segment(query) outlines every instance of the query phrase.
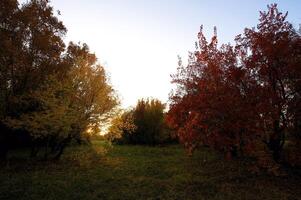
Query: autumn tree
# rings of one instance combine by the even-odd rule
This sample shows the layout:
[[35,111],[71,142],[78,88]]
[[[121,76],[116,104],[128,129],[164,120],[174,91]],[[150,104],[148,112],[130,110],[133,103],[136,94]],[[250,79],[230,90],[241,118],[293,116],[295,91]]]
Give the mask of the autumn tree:
[[73,139],[81,140],[83,133],[97,131],[103,121],[107,120],[113,107],[117,105],[117,99],[103,67],[98,64],[96,56],[90,52],[87,44],[79,45],[72,43],[66,49],[62,38],[66,32],[64,25],[54,14],[48,0],[33,0],[19,6],[17,1],[5,0],[0,3],[1,12],[0,31],[1,36],[0,45],[0,129],[0,144],[3,158],[8,148],[4,146],[9,143],[9,138],[15,138],[23,135],[31,141],[32,156],[36,155],[43,146],[45,159],[50,155],[58,159],[67,144]]
[[70,43],[66,56],[67,62],[71,60],[74,62],[68,64],[69,70],[63,79],[60,73],[55,76],[48,76],[47,81],[37,90],[27,93],[20,97],[18,103],[23,104],[35,102],[35,106],[32,111],[20,114],[18,117],[7,117],[5,121],[8,126],[16,130],[23,130],[29,133],[33,141],[32,151],[31,155],[35,156],[43,145],[45,149],[44,157],[47,158],[51,153],[54,158],[59,158],[67,144],[73,139],[80,141],[85,133],[90,132],[99,132],[100,125],[110,116],[110,112],[117,104],[117,100],[114,94],[112,87],[108,84],[105,72],[102,66],[97,64],[95,55],[90,53],[87,45],[80,46]]
[[134,122],[133,114],[133,110],[120,110],[112,120],[111,119],[110,125],[108,129],[108,133],[104,137],[109,141],[113,143],[122,144],[126,144],[130,143],[130,138],[132,133],[133,134],[137,128]]
[[127,144],[139,144],[154,145],[168,142],[172,141],[170,132],[165,121],[165,111],[164,113],[165,106],[162,102],[156,99],[140,99],[134,108],[129,110],[125,112],[119,117],[113,120],[110,128],[108,136],[110,137],[114,136],[118,136],[115,141],[118,143]]
[[251,76],[255,77],[258,85],[261,86],[256,97],[260,99],[259,106],[261,109],[257,112],[261,117],[265,127],[262,134],[264,138],[264,141],[272,152],[275,160],[279,160],[288,133],[288,129],[292,126],[292,121],[296,115],[295,111],[300,107],[300,77],[301,61],[300,57],[301,53],[301,39],[300,35],[286,19],[288,13],[284,14],[278,11],[276,3],[268,6],[268,12],[261,12],[257,29],[245,29],[244,33],[236,37],[237,48],[242,55],[247,55],[241,58],[243,66]]
[[246,103],[244,93],[246,92],[240,79],[246,78],[243,70],[236,67],[237,65],[236,54],[234,48],[229,45],[223,45],[218,49],[216,32],[209,43],[203,34],[202,26],[197,38],[199,38],[198,49],[195,53],[190,55],[189,65],[187,67],[180,65],[178,69],[178,73],[172,76],[173,82],[178,86],[176,91],[172,95],[170,109],[168,115],[168,120],[173,128],[177,130],[180,139],[190,154],[198,145],[208,145],[222,152],[235,154],[242,153],[242,149],[246,142],[246,138],[243,132],[247,124],[244,118],[248,118],[250,123],[252,119],[250,110]]
[[1,136],[1,143],[3,155],[5,154],[7,142],[7,138],[13,134],[7,134],[9,131],[2,121],[5,117],[9,116],[13,117],[32,109],[32,103],[22,104],[17,103],[20,97],[25,94],[38,88],[46,80],[48,75],[58,72],[61,53],[63,52],[65,46],[61,37],[65,34],[66,30],[62,23],[53,15],[53,11],[47,0],[31,1],[19,7],[18,1],[12,0],[5,0],[0,2],[0,34],[1,38],[0,43],[0,81],[1,89],[0,102],[1,114],[0,118]]
[[277,6],[274,4],[268,7],[268,11],[260,13],[260,22],[256,29],[245,29],[244,34],[236,36],[236,46],[224,45],[218,47],[216,32],[209,43],[203,35],[202,28],[198,35],[199,41],[197,45],[198,49],[190,55],[189,64],[186,66],[180,65],[176,74],[172,76],[172,81],[178,86],[170,98],[170,109],[168,113],[169,124],[177,131],[180,139],[190,153],[198,146],[204,144],[224,152],[228,155],[251,155],[264,161],[265,165],[269,159],[279,163],[284,143],[289,135],[297,135],[300,100],[300,39],[300,35],[286,19],[287,14],[283,14],[277,10]]
[[101,124],[105,122],[112,117],[113,112],[111,112],[114,107],[118,104],[118,99],[112,87],[109,82],[108,77],[103,67],[98,64],[95,54],[90,53],[88,47],[85,43],[81,46],[75,45],[74,43],[70,43],[66,54],[67,66],[71,67],[68,77],[74,90],[74,94],[73,105],[77,109],[79,114],[77,124],[77,129],[79,133],[85,131],[83,130],[89,129],[95,132],[99,132],[99,128]]
[[169,136],[166,130],[164,119],[164,113],[165,105],[160,101],[156,99],[142,99],[138,101],[138,102],[134,110],[134,123],[138,129],[132,134],[132,142],[139,144],[148,144],[152,145],[164,142]]

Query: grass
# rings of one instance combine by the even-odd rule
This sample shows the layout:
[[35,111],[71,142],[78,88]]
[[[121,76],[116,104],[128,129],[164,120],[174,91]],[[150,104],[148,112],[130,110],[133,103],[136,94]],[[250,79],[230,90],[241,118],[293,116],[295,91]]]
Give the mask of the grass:
[[59,162],[48,162],[25,160],[24,151],[15,152],[10,155],[10,161],[0,169],[0,199],[56,199],[60,200],[69,199],[120,199],[124,200],[145,199],[177,199],[181,200],[214,199],[284,199],[301,199],[301,178],[297,176],[273,177],[266,175],[255,175],[248,172],[245,161],[238,160],[232,161],[227,161],[221,156],[206,149],[199,150],[191,157],[187,157],[181,147],[176,145],[161,147],[129,146],[111,146],[104,142],[94,141],[92,146],[84,146],[70,147]]

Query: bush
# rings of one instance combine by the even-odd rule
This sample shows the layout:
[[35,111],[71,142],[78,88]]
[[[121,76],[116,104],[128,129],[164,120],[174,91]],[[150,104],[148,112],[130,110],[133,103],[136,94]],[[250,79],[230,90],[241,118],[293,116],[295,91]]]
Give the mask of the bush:
[[106,138],[111,141],[120,144],[138,144],[153,145],[173,142],[176,140],[171,136],[171,132],[167,126],[165,122],[165,111],[164,113],[165,106],[162,102],[156,99],[140,99],[134,109],[126,111],[112,120],[112,123]]

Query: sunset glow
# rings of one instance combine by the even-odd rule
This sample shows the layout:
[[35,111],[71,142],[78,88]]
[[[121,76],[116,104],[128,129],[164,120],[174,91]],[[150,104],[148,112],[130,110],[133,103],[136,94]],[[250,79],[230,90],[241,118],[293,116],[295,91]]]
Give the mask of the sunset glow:
[[243,1],[234,0],[228,1],[200,1],[196,0],[184,1],[178,1],[157,0],[153,1],[123,0],[90,0],[86,2],[78,0],[51,0],[55,10],[60,10],[61,15],[59,18],[63,20],[68,30],[65,40],[86,43],[97,56],[99,60],[105,67],[111,78],[111,82],[120,95],[123,107],[133,106],[139,98],[148,97],[158,98],[165,102],[168,100],[168,95],[172,87],[170,83],[170,75],[176,71],[178,54],[186,61],[188,51],[194,51],[194,43],[197,39],[197,33],[201,24],[203,24],[206,35],[211,36],[213,32],[213,27],[217,26],[218,33],[220,42],[228,43],[233,41],[234,37],[247,26],[251,27],[256,25],[259,10],[265,9],[267,4],[275,2],[279,4],[282,10],[289,10],[289,20],[297,26],[301,22],[300,7],[297,0],[289,1],[273,1],[269,0]]

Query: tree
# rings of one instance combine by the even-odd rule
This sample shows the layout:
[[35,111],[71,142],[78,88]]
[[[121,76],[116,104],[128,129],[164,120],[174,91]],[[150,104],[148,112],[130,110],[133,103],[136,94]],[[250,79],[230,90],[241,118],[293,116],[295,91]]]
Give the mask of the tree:
[[72,130],[72,126],[78,115],[75,108],[71,106],[72,98],[72,90],[66,83],[59,81],[55,78],[49,77],[48,83],[44,85],[40,89],[24,95],[19,99],[18,103],[25,104],[35,102],[36,105],[33,111],[24,113],[17,117],[7,117],[5,122],[10,127],[16,130],[23,130],[29,133],[34,143],[32,147],[31,156],[36,156],[41,146],[45,144],[45,151],[44,156],[46,160],[50,152],[54,154],[58,158],[61,154],[64,147],[63,143],[68,139],[71,138]]
[[36,156],[42,144],[45,148],[45,152],[44,157],[47,158],[50,153],[54,155],[54,158],[59,158],[67,144],[73,139],[80,141],[83,135],[88,129],[97,132],[102,122],[108,118],[111,110],[118,104],[112,88],[107,81],[105,72],[102,66],[96,63],[96,58],[94,54],[89,53],[89,49],[87,45],[79,46],[70,43],[66,56],[68,62],[72,60],[73,63],[68,63],[69,71],[62,80],[60,73],[56,76],[48,76],[47,82],[37,90],[25,94],[18,100],[18,104],[36,103],[32,111],[20,114],[18,117],[7,117],[6,124],[13,129],[23,130],[29,133],[34,142],[32,149],[32,156]]
[[90,52],[86,44],[78,45],[71,42],[66,50],[62,37],[66,32],[66,28],[54,15],[48,0],[32,0],[19,6],[17,1],[9,1],[5,0],[0,3],[1,12],[0,31],[1,36],[0,61],[0,139],[1,152],[0,156],[5,157],[8,147],[2,148],[7,143],[10,137],[14,142],[19,135],[23,135],[31,141],[32,151],[32,156],[36,155],[41,147],[45,148],[45,158],[52,154],[55,158],[59,158],[67,144],[73,139],[81,140],[84,133],[98,130],[102,123],[110,117],[111,111],[118,103],[116,96],[103,67],[98,63],[95,55]]
[[117,143],[128,144],[139,144],[154,145],[168,142],[172,141],[170,132],[165,122],[165,112],[164,114],[165,105],[160,101],[156,99],[139,99],[135,108],[125,112],[118,117],[113,120],[109,129],[108,138],[113,138]]
[[17,103],[22,96],[38,88],[47,80],[47,76],[56,73],[61,69],[59,64],[61,60],[61,54],[64,50],[65,46],[61,37],[66,33],[66,28],[53,14],[53,9],[49,5],[47,0],[36,0],[26,3],[19,7],[17,0],[5,0],[0,2],[0,34],[1,38],[0,45],[0,123],[1,132],[0,135],[1,157],[4,157],[7,151],[8,139],[17,135],[12,134],[10,129],[3,123],[6,117],[15,117],[32,109],[32,103],[28,103],[23,105]]
[[[188,67],[179,66],[177,74],[173,75],[173,83],[177,84],[177,89],[175,93],[171,95],[171,104],[167,119],[172,127],[177,130],[180,139],[188,149],[189,155],[198,146],[202,144],[208,145],[226,153],[230,152],[233,154],[242,153],[244,144],[246,143],[243,131],[253,118],[250,107],[246,103],[245,93],[241,79],[245,79],[245,72],[241,69],[237,68],[236,54],[233,47],[229,45],[223,45],[218,49],[216,31],[209,44],[204,36],[202,30],[198,34],[199,41],[198,46],[199,50],[193,55],[191,54]],[[249,118],[248,122],[243,118]]]
[[134,110],[133,117],[134,115],[134,124],[136,125],[137,129],[132,135],[132,137],[133,143],[142,144],[148,144],[152,145],[163,142],[164,138],[165,131],[164,122],[164,111],[165,105],[158,100],[154,99],[143,99],[139,100]]
[[134,123],[133,112],[132,110],[127,110],[129,111],[119,111],[116,116],[112,119],[111,124],[108,130],[108,132],[105,136],[107,140],[114,143],[123,144],[123,143],[126,144],[130,143],[130,138],[132,133],[134,133],[137,127],[136,126]]
[[96,55],[90,53],[87,45],[84,43],[82,47],[74,44],[70,42],[68,49],[66,57],[68,66],[72,66],[69,76],[76,95],[74,97],[73,102],[73,106],[77,108],[79,113],[81,114],[78,119],[77,127],[79,132],[81,132],[88,128],[97,132],[100,126],[100,124],[105,122],[112,117],[113,112],[111,112],[114,107],[118,105],[118,99],[111,85],[109,84],[107,75],[103,67],[97,63]]
[[[264,121],[265,127],[264,132],[265,142],[273,154],[274,159],[278,161],[280,157],[286,137],[288,133],[288,128],[291,126],[294,114],[293,110],[298,109],[301,100],[295,100],[300,94],[300,74],[301,36],[286,19],[287,15],[278,11],[276,3],[268,7],[268,12],[260,12],[260,22],[257,26],[257,30],[253,29],[245,29],[244,34],[237,37],[236,39],[239,51],[250,55],[242,59],[243,63],[243,67],[249,72],[251,76],[255,76],[258,85],[262,86],[258,92],[259,103],[261,108],[259,112]],[[290,108],[294,107],[294,109],[287,109]]]
[[230,155],[246,155],[255,157],[267,166],[267,162],[279,162],[284,143],[288,135],[294,135],[299,126],[300,88],[300,52],[301,36],[286,19],[286,14],[284,15],[277,10],[276,3],[268,7],[268,12],[261,12],[260,21],[257,29],[245,29],[245,34],[236,36],[236,46],[227,45],[217,46],[216,28],[213,38],[208,44],[201,30],[198,36],[199,40],[197,52],[191,53],[188,67],[180,65],[176,74],[172,76],[172,82],[177,85],[176,91],[170,95],[170,109],[167,116],[168,122],[177,132],[181,141],[190,153],[198,146],[204,144]]

